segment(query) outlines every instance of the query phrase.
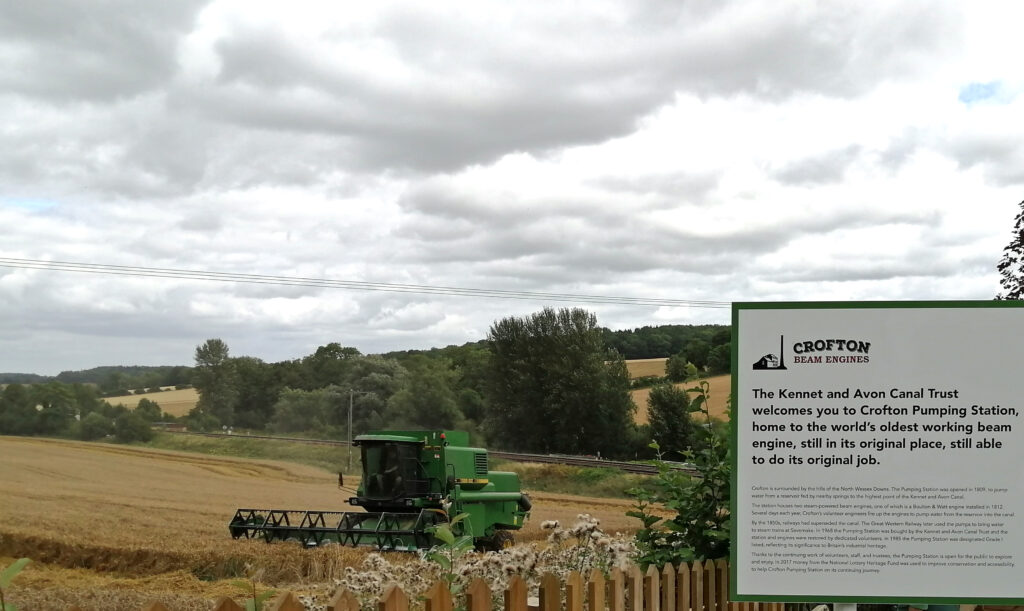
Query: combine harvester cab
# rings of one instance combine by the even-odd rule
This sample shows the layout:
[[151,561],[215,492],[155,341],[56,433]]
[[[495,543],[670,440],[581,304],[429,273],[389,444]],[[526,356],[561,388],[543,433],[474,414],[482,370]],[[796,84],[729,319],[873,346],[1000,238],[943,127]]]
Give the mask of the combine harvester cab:
[[456,537],[470,537],[479,550],[495,550],[511,546],[514,542],[512,531],[522,528],[531,507],[529,498],[521,492],[517,473],[488,471],[487,450],[468,447],[468,434],[460,431],[379,431],[357,437],[355,443],[361,450],[363,472],[356,496],[349,499],[349,505],[361,507],[366,511],[280,510],[272,509],[239,509],[228,526],[233,538],[262,538],[267,541],[294,540],[308,546],[337,543],[355,546],[370,545],[382,550],[412,550],[428,548],[439,543],[430,529],[464,512],[468,517],[451,526]]

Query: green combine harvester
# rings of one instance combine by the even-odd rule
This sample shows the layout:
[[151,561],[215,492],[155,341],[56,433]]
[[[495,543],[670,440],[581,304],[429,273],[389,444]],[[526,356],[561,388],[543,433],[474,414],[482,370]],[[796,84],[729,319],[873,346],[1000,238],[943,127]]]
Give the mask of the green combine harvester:
[[347,501],[366,511],[333,511],[266,509],[238,509],[228,527],[233,538],[263,538],[266,542],[292,540],[311,547],[331,543],[356,546],[367,545],[383,550],[413,550],[430,548],[441,542],[433,536],[432,528],[462,513],[468,516],[450,526],[456,537],[470,538],[478,550],[499,550],[515,544],[512,531],[521,529],[532,507],[529,497],[521,492],[518,475],[511,472],[489,471],[487,450],[469,447],[468,433],[457,431],[378,431],[356,437],[354,444],[360,447],[363,469],[356,496]]

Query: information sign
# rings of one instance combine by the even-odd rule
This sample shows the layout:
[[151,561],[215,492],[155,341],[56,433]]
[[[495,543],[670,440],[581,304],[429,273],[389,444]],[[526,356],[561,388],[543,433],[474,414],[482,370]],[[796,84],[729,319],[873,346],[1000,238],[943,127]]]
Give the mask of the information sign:
[[898,302],[736,303],[733,308],[733,462],[731,592],[733,600],[910,603],[1024,603],[1024,424],[1024,302]]

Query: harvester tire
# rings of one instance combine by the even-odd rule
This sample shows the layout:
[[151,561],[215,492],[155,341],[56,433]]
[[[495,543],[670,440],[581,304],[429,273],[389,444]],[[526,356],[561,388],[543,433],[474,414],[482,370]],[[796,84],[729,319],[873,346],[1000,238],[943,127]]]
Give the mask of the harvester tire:
[[482,541],[481,551],[500,551],[513,547],[515,543],[514,535],[511,531],[505,530],[496,530],[492,536]]

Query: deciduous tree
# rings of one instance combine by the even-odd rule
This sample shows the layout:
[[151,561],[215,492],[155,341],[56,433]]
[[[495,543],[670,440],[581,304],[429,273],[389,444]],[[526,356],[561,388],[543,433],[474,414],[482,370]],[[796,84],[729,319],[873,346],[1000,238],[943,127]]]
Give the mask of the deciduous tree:
[[621,455],[625,453],[624,438],[632,425],[632,413],[635,408],[628,393],[628,374],[622,357],[606,349],[594,315],[582,309],[545,309],[527,317],[508,317],[492,324],[488,338],[491,350],[488,420],[489,438],[508,447],[530,451],[584,454]]
[[995,299],[1000,300],[1019,300],[1024,299],[1024,200],[1020,203],[1021,209],[1015,217],[1012,238],[1005,248],[1003,256],[997,265],[997,269],[1002,277],[1000,281],[1003,291]]
[[668,459],[681,461],[684,452],[691,448],[694,426],[690,417],[691,401],[688,393],[681,388],[668,384],[662,384],[652,388],[648,398],[648,420],[650,424],[650,433]]
[[229,357],[228,345],[220,339],[208,339],[205,343],[198,346],[195,352],[195,367],[193,373],[193,384],[200,395],[196,408],[200,415],[207,415],[215,417],[221,425],[234,425],[234,411],[238,396],[237,375],[232,361]]

